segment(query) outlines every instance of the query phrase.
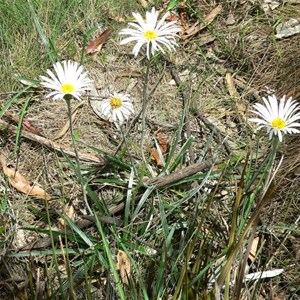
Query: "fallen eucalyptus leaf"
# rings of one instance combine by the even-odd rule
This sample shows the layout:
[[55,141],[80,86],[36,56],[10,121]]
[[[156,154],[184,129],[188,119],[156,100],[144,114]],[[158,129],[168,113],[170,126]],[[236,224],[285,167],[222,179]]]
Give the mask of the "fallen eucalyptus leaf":
[[129,278],[131,271],[131,264],[130,260],[125,252],[121,250],[118,250],[117,257],[116,269],[119,270],[121,277],[122,282],[127,285],[129,284],[128,278]]
[[39,198],[46,200],[50,200],[51,199],[50,195],[37,185],[31,185],[29,181],[18,171],[13,168],[8,167],[7,168],[5,155],[2,153],[0,153],[0,162],[2,166],[3,172],[8,178],[10,184],[19,191],[30,196],[36,197]]
[[105,30],[87,46],[86,51],[87,54],[92,54],[97,53],[101,50],[102,46],[107,40],[112,32],[112,29],[109,28]]

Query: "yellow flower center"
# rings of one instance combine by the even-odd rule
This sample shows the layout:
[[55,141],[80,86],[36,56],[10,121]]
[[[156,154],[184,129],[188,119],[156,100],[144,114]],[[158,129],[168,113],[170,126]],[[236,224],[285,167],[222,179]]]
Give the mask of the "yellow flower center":
[[152,30],[147,30],[144,34],[144,36],[146,39],[151,41],[152,40],[156,39],[157,37],[157,32]]
[[282,129],[286,126],[286,122],[282,119],[281,118],[277,118],[273,120],[271,124],[272,126],[273,127],[278,129]]
[[64,84],[61,86],[62,93],[63,92],[65,94],[72,94],[70,93],[74,92],[75,89],[73,85],[68,83]]
[[117,109],[121,107],[122,105],[122,101],[121,99],[117,97],[112,97],[114,98],[111,98],[109,102],[112,109]]

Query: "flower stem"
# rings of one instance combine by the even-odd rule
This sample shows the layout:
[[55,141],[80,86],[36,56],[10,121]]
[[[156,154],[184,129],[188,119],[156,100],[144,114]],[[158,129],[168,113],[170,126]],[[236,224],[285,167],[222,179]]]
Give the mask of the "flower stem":
[[134,163],[133,158],[128,146],[127,138],[124,133],[121,127],[120,130],[120,131],[122,135],[123,140],[125,144],[126,150],[128,154],[131,164],[135,173],[136,175],[137,173],[137,171]]
[[150,68],[151,61],[149,59],[148,62],[145,77],[144,85],[143,90],[142,109],[142,127],[141,144],[141,148],[142,158],[145,164],[147,165],[147,161],[145,157],[144,148],[144,140],[145,128],[146,110],[148,99],[147,89],[149,80],[149,76]]
[[277,153],[281,143],[280,142],[278,138],[274,137],[273,139],[272,150],[270,156],[270,161],[268,162],[267,173],[264,185],[263,192],[264,193],[265,193],[269,186],[273,176],[272,176],[274,171],[274,167],[276,156]]
[[74,150],[76,163],[77,165],[76,174],[80,182],[82,190],[83,200],[88,211],[92,216],[93,214],[93,213],[89,205],[87,200],[87,196],[85,187],[85,183],[81,173],[79,155],[78,157],[78,152],[76,144],[76,142],[73,130],[72,119],[71,102],[71,98],[69,97],[65,97],[66,103],[67,103],[68,113],[69,123],[70,127],[70,131],[72,139],[72,142]]

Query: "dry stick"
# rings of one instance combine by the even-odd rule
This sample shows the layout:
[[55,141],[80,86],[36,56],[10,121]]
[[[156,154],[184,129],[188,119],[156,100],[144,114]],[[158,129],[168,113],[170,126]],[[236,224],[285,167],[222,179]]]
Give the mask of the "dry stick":
[[[18,124],[20,120],[20,116],[12,114],[6,111],[4,114],[4,117],[8,119],[9,121],[13,123]],[[24,121],[23,119],[22,129],[23,131],[25,126],[25,130],[26,130],[35,134],[40,134],[40,133],[37,128],[28,126],[24,125]]]
[[[175,70],[175,66],[174,65],[170,60],[168,56],[164,54],[163,56],[167,63],[170,68],[170,70],[172,77],[176,83],[183,99],[183,106],[188,108],[188,105],[190,97],[187,95],[183,88],[183,84],[179,76]],[[190,119],[188,115],[188,109],[186,110],[186,114],[184,117],[185,128],[186,134],[185,140],[191,136]],[[192,147],[190,147],[189,150],[190,161],[193,162],[195,157],[194,151]]]
[[[54,142],[51,140],[39,135],[26,131],[23,127],[22,133],[22,137],[26,138],[27,139],[38,143],[48,147],[49,148],[53,149],[61,153],[65,153],[73,157],[75,157],[75,155],[74,151],[61,144]],[[98,157],[95,155],[78,152],[78,155],[81,160],[87,162],[99,164],[103,165],[104,164],[104,160],[102,160]],[[17,127],[6,122],[0,119],[0,131],[3,130],[7,130],[13,134],[17,134]]]
[[178,171],[174,172],[171,174],[159,177],[153,178],[148,179],[144,181],[144,185],[147,186],[156,185],[156,188],[160,188],[172,183],[176,182],[182,179],[195,174],[206,169],[211,167],[214,163],[216,165],[223,162],[223,160],[219,160],[215,161],[212,159],[207,161],[193,164]]
[[[40,239],[28,245],[27,245],[20,249],[21,251],[39,249],[46,248],[50,246],[51,244],[51,239],[50,237],[47,237]],[[89,216],[85,215],[81,217],[83,218],[83,219],[76,222],[75,223],[78,228],[83,229],[87,228],[94,225],[96,222],[96,218],[93,216]],[[122,226],[123,222],[123,221],[117,218],[108,216],[98,216],[99,221],[104,223],[118,226]],[[124,203],[122,202],[116,206],[108,210],[110,214],[115,214],[121,211],[124,207]],[[53,237],[55,241],[56,239],[57,241],[58,237]],[[64,234],[65,234],[65,231],[59,233]],[[72,232],[72,230],[68,230],[67,232]]]

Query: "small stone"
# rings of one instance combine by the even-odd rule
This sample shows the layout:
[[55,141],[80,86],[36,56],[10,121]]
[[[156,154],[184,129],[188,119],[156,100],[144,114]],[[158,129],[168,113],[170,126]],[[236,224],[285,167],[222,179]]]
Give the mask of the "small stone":
[[224,196],[228,194],[228,191],[224,190],[223,190],[220,192],[222,196]]

